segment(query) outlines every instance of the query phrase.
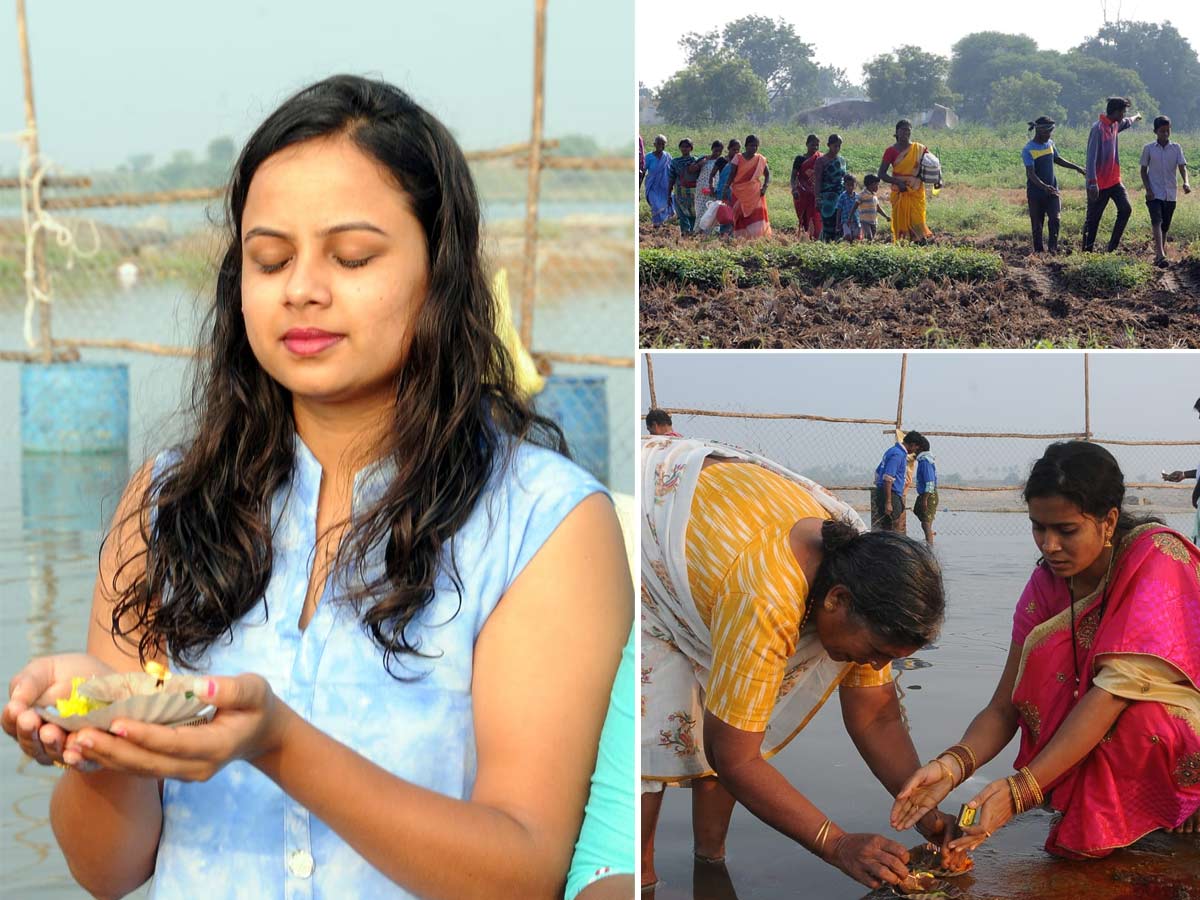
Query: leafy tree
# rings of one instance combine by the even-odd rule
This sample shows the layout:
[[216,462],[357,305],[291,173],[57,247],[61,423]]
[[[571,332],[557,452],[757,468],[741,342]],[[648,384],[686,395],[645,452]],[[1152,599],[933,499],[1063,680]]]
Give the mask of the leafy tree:
[[1131,99],[1135,110],[1144,114],[1158,107],[1157,103],[1149,93],[1136,72],[1072,51],[1066,54],[1044,51],[1045,60],[1039,69],[1046,77],[1059,82],[1063,89],[1059,96],[1059,102],[1066,110],[1068,123],[1075,125],[1083,125],[1094,121],[1104,110],[1107,96],[1126,96]]
[[1024,35],[1013,35],[990,31],[968,34],[953,45],[948,77],[948,87],[962,98],[956,109],[960,115],[977,119],[982,118],[989,105],[997,78],[997,63],[1003,71],[1003,75],[1017,75],[1031,68],[1027,65],[1037,53],[1037,42]]
[[225,136],[212,139],[207,146],[207,159],[209,163],[224,168],[231,166],[236,153],[236,146],[232,138]]
[[668,121],[707,124],[751,119],[766,110],[768,101],[765,85],[755,74],[747,62],[726,51],[719,51],[715,55],[702,58],[676,73],[658,89],[657,100],[659,113]]
[[127,162],[129,170],[136,174],[141,174],[149,170],[153,162],[153,154],[145,153],[139,153],[129,156]]
[[1059,122],[1066,122],[1066,110],[1057,102],[1062,89],[1061,84],[1031,72],[1026,72],[1020,76],[1003,78],[995,84],[988,110],[989,118],[994,122],[1005,124],[1029,121],[1041,115],[1047,115]]
[[913,45],[906,45],[898,48],[894,53],[881,54],[863,66],[868,95],[885,110],[900,115],[906,115],[929,108],[933,103],[952,104],[955,98],[946,83],[949,61],[944,57],[928,53]]
[[836,89],[845,84],[844,73],[836,69],[817,65],[813,58],[814,48],[799,38],[791,24],[782,19],[773,20],[764,16],[750,15],[728,23],[720,30],[687,33],[679,42],[686,52],[688,65],[693,66],[725,54],[730,54],[746,61],[753,72],[764,83],[771,115],[776,118],[790,118],[795,112],[816,104],[825,96],[837,95]]
[[1146,112],[1163,112],[1180,120],[1195,120],[1200,117],[1200,59],[1188,40],[1169,22],[1158,24],[1142,22],[1118,22],[1104,25],[1097,34],[1076,48],[1079,53],[1137,73],[1149,94],[1158,100],[1158,105],[1153,109],[1146,107]]

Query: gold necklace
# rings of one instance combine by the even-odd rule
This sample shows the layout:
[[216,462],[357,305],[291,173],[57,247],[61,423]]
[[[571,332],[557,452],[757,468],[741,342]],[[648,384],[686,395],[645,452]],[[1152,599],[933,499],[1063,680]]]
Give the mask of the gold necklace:
[[[1070,616],[1072,644],[1073,670],[1075,685],[1073,693],[1073,699],[1078,699],[1081,680],[1080,677],[1077,656],[1077,641],[1074,609],[1075,599],[1074,574],[1068,578]],[[1097,620],[1097,631],[1105,610],[1108,582],[1115,559],[1115,547],[1111,552],[1105,575],[1103,576],[1104,594],[1101,601],[1099,613]]]

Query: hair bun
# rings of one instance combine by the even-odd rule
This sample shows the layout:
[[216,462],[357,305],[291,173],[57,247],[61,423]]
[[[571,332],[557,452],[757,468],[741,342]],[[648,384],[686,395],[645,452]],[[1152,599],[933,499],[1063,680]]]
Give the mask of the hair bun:
[[846,547],[860,536],[857,530],[852,526],[844,522],[834,519],[829,519],[822,524],[821,533],[823,548],[826,553],[834,553]]

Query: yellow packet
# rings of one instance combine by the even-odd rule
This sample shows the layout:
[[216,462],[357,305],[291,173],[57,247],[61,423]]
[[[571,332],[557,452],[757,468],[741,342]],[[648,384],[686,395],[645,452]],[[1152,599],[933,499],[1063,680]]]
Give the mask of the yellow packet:
[[100,700],[77,693],[79,686],[89,679],[82,677],[74,677],[72,681],[71,694],[69,698],[56,700],[56,705],[59,715],[64,716],[86,715],[94,710],[103,708],[111,704],[107,701]]

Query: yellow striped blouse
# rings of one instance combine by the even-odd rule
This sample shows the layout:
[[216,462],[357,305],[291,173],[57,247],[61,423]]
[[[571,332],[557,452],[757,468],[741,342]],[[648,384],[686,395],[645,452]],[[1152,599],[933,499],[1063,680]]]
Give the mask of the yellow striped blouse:
[[[712,635],[713,663],[705,701],[706,708],[727,724],[746,731],[764,732],[774,708],[790,656],[795,652],[808,595],[808,583],[789,545],[789,532],[796,521],[805,517],[829,518],[827,511],[800,486],[755,464],[721,463],[708,466],[702,470],[692,504],[685,549],[690,587],[697,610]],[[878,672],[868,665],[853,666],[841,684],[848,686],[868,686],[888,683],[891,679],[890,665]]]

